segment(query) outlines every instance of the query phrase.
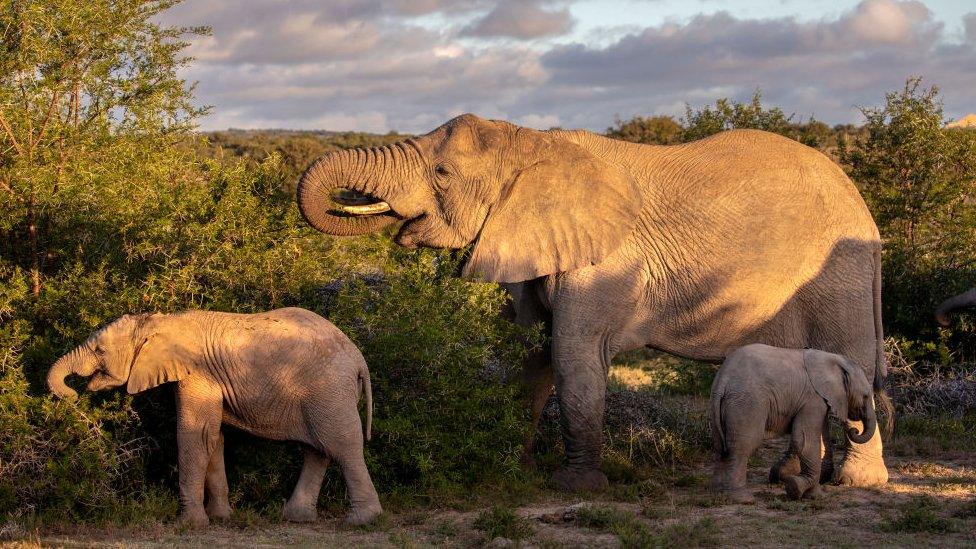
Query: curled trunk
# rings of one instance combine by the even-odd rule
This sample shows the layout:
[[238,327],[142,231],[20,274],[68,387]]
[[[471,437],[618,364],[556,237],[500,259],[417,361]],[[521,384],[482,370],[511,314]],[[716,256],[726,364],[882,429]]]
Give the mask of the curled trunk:
[[976,306],[976,287],[968,291],[950,298],[941,303],[935,311],[935,316],[938,323],[943,326],[948,326],[950,323],[950,314],[959,309],[969,307]]
[[863,429],[859,434],[854,427],[847,428],[847,436],[850,441],[857,444],[865,444],[873,437],[877,427],[877,420],[876,413],[870,402],[863,403],[864,409]]
[[400,144],[385,147],[338,151],[324,155],[311,164],[302,177],[297,187],[297,199],[301,213],[312,226],[325,233],[337,236],[353,236],[377,231],[399,220],[386,201],[390,198],[392,181],[407,172],[410,156]]
[[66,385],[65,380],[69,374],[75,374],[87,377],[93,375],[98,365],[98,359],[85,344],[76,348],[69,353],[61,357],[50,369],[47,378],[47,384],[50,391],[60,398],[72,398],[77,396],[77,392]]

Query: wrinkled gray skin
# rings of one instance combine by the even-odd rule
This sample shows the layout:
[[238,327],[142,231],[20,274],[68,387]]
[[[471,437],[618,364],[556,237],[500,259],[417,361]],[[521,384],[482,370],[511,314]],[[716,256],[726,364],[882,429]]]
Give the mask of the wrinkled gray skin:
[[713,383],[709,411],[713,443],[717,458],[713,478],[713,488],[728,493],[733,501],[745,503],[755,501],[746,485],[746,473],[749,460],[766,437],[790,434],[790,447],[799,457],[800,468],[796,474],[785,475],[782,480],[791,499],[820,497],[821,463],[825,449],[821,441],[829,437],[828,412],[840,421],[864,421],[863,433],[851,427],[846,434],[853,443],[864,444],[875,434],[877,423],[873,407],[873,390],[862,370],[851,364],[842,356],[817,350],[782,349],[761,344],[753,344],[735,350],[728,356]]
[[951,315],[960,309],[968,308],[976,306],[976,287],[961,294],[951,297],[940,304],[936,310],[935,317],[938,323],[942,326],[949,326],[951,322]]
[[69,373],[91,378],[87,389],[94,391],[125,385],[131,395],[168,382],[176,382],[180,498],[183,522],[196,526],[207,526],[209,518],[229,518],[228,488],[224,468],[222,422],[268,439],[301,441],[305,448],[305,458],[299,481],[282,512],[286,521],[315,521],[317,500],[328,462],[333,459],[341,464],[351,504],[346,523],[364,524],[383,512],[363,458],[363,431],[357,404],[361,392],[365,392],[367,412],[366,433],[370,430],[372,405],[369,373],[361,353],[347,337],[327,320],[305,309],[287,308],[256,314],[190,311],[169,315],[126,315],[101,329],[81,345],[57,361],[46,378],[51,391],[62,398],[77,396],[64,382]]
[[[684,357],[718,362],[738,346],[758,342],[789,348],[818,348],[845,355],[881,388],[884,375],[880,305],[880,237],[860,194],[839,167],[821,153],[781,136],[755,130],[735,130],[676,147],[625,143],[583,131],[539,131],[464,114],[422,137],[378,148],[337,151],[317,159],[298,183],[298,204],[308,222],[325,233],[342,236],[374,232],[404,220],[395,239],[400,245],[458,249],[473,244],[462,275],[503,283],[513,294],[512,316],[521,324],[544,322],[552,344],[527,362],[525,378],[532,388],[532,409],[537,419],[554,383],[561,408],[567,462],[554,478],[565,489],[600,490],[607,478],[599,471],[607,373],[615,354],[645,345]],[[880,435],[852,447],[836,480],[845,484],[874,485],[887,482]],[[794,458],[785,469],[798,467]]]

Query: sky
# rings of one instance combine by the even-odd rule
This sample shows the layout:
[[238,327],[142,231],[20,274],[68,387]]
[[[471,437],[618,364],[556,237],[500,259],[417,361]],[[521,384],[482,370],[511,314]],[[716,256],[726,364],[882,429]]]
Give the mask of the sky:
[[192,38],[187,54],[196,58],[181,74],[196,85],[197,103],[212,106],[212,113],[201,121],[201,129],[274,128],[423,133],[464,112],[538,128],[559,127],[604,130],[617,119],[663,114],[681,117],[687,104],[698,108],[723,97],[744,101],[760,89],[764,105],[778,107],[804,121],[811,116],[832,124],[863,121],[859,108],[883,105],[885,93],[901,89],[907,77],[917,74],[940,88],[947,118],[957,118],[976,110],[976,0],[187,0],[159,17],[164,24],[212,27],[211,35]]

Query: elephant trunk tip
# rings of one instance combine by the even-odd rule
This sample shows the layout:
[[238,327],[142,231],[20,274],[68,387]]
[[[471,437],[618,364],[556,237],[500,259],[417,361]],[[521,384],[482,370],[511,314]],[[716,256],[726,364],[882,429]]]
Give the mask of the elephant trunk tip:
[[849,427],[847,431],[847,435],[850,440],[858,444],[863,444],[867,443],[871,436],[865,436],[866,433],[866,429],[859,433],[857,429],[853,427]]
[[73,389],[67,386],[64,382],[63,376],[56,375],[53,371],[47,378],[47,385],[50,392],[60,399],[75,399],[79,394]]

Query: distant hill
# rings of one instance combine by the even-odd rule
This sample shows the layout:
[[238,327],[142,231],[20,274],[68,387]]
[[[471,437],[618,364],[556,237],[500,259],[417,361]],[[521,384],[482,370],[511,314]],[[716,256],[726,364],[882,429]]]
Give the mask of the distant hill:
[[947,124],[946,128],[972,128],[976,127],[976,114],[970,113],[960,119]]

